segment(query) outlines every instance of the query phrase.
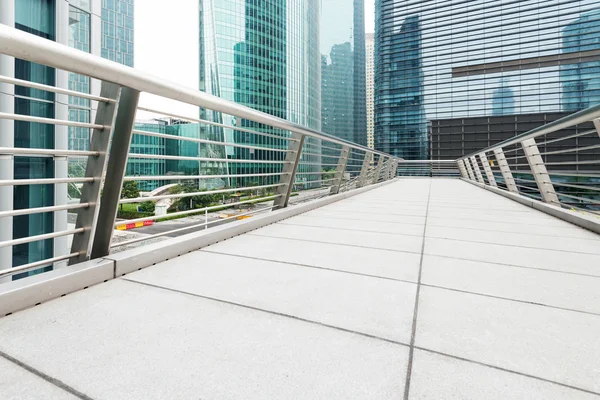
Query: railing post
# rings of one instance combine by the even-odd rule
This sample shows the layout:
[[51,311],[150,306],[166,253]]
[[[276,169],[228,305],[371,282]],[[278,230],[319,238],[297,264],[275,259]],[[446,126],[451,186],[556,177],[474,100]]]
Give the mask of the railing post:
[[372,181],[372,184],[374,184],[378,182],[381,174],[381,171],[383,167],[384,158],[386,158],[382,155],[380,155],[378,161],[377,165],[375,169],[374,174]]
[[485,153],[481,153],[480,152],[479,157],[481,161],[488,181],[491,186],[496,187],[497,187],[497,182],[496,184],[495,178],[492,172],[489,162]]
[[461,175],[463,179],[468,179],[468,175],[465,167],[464,162],[462,159],[458,159],[457,161],[457,165]]
[[339,192],[344,173],[345,172],[349,156],[350,150],[349,146],[343,146],[340,152],[340,156],[338,160],[338,163],[333,182],[331,187],[330,194],[338,194]]
[[593,120],[594,125],[599,136],[600,136],[600,118]]
[[485,184],[485,182],[483,179],[480,168],[475,156],[471,156],[470,159],[471,163],[472,163],[476,178],[477,178],[478,182]]
[[505,184],[510,192],[517,193],[519,192],[515,182],[511,171],[502,149],[503,148],[499,148],[493,150],[497,162],[504,180]]
[[364,159],[363,162],[357,184],[357,188],[363,187],[365,185],[368,173],[370,163],[371,159],[372,153],[365,151]]
[[398,159],[394,159],[393,164],[392,170],[390,176],[391,179],[394,179],[397,175],[397,171],[399,162]]
[[114,131],[110,145],[110,152],[106,167],[105,184],[102,189],[100,204],[96,224],[91,227],[94,231],[90,258],[94,259],[108,255],[118,209],[123,180],[125,173],[136,113],[140,92],[127,87],[122,87],[116,108],[116,114],[114,122]]
[[89,151],[96,151],[100,154],[96,157],[90,156],[87,160],[85,177],[92,177],[95,181],[83,183],[80,199],[80,203],[90,203],[89,207],[77,210],[76,228],[86,228],[83,232],[73,236],[71,253],[78,252],[80,255],[70,260],[71,264],[82,262],[90,258],[100,206],[100,199],[102,184],[107,167],[108,151],[115,128],[115,120],[117,112],[116,104],[120,101],[120,87],[111,83],[103,82],[102,84],[100,96],[107,98],[115,99],[116,103],[99,102],[94,123],[105,126],[104,130],[94,129],[90,137]]
[[280,180],[280,184],[277,188],[276,194],[279,195],[274,201],[274,209],[279,209],[287,207],[291,194],[297,170],[301,157],[305,136],[297,133],[291,133],[291,139],[296,139],[288,141],[288,151],[286,154],[285,163],[283,166],[282,173]]
[[473,172],[471,163],[468,158],[465,158],[464,161],[467,171],[470,180],[475,180],[475,177]]
[[388,163],[387,167],[385,171],[383,180],[385,181],[389,179],[390,179],[390,177],[394,162],[395,161],[390,158],[388,158]]
[[522,141],[521,144],[533,175],[544,202],[559,204],[558,198],[556,194],[555,189],[551,181],[535,140],[534,138]]

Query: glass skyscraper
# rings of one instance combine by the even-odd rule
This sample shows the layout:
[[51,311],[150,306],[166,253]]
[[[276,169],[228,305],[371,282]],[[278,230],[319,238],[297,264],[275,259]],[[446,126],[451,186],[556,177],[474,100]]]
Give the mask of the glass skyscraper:
[[[318,31],[319,1],[313,0],[200,0],[200,90],[313,129],[321,129],[320,72],[318,45]],[[249,121],[201,109],[201,118],[227,125],[232,128],[205,127],[202,136],[232,143],[241,143],[267,147],[285,148],[287,141],[278,138],[254,135],[236,127],[260,131],[273,135],[285,137],[287,133]],[[237,159],[280,160],[285,153],[230,147],[202,145],[200,155],[207,157]],[[203,173],[220,174],[227,172],[234,174],[245,174],[255,172],[279,172],[282,164],[240,163],[216,163],[203,163]],[[305,156],[301,173],[320,172],[320,157]],[[313,153],[320,152],[319,142],[310,138],[305,145]],[[230,184],[245,185],[250,181],[233,180]],[[277,178],[271,177],[260,183],[270,183]]]
[[366,100],[366,70],[364,10],[364,0],[329,0],[322,2],[320,44],[321,58],[322,130],[329,134],[365,145],[367,144]]
[[[489,141],[496,142],[514,133],[515,116],[526,116],[530,123],[540,125],[552,119],[599,103],[600,37],[600,7],[596,0],[553,1],[523,0],[472,1],[440,0],[430,1],[376,0],[375,148],[406,158],[428,158],[430,154],[430,131],[432,126],[442,131],[447,128],[458,132],[452,143],[442,135],[435,138],[437,148],[456,146],[469,147],[485,147]],[[493,116],[498,126],[493,127],[487,117]]]

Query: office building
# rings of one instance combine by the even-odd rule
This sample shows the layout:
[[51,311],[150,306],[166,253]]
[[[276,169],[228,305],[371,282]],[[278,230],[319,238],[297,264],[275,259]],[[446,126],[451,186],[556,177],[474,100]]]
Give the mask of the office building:
[[[0,23],[87,52],[132,65],[133,61],[133,0],[72,0],[68,2],[55,0],[0,0]],[[3,84],[0,99],[0,111],[35,116],[86,122],[92,121],[94,112],[88,100],[17,86]],[[73,128],[21,121],[1,120],[0,125],[0,146],[11,147],[87,150],[90,132],[86,129]],[[100,91],[100,82],[92,82],[86,77],[6,56],[0,56],[0,74],[6,76],[98,95]],[[0,159],[0,179],[56,178],[65,177],[71,172],[79,176],[85,169],[85,159],[68,159],[64,157],[26,156],[17,156]],[[68,204],[67,184],[43,185],[4,187],[0,189],[0,210],[7,210]],[[67,210],[4,218],[0,225],[0,241],[43,234],[67,229]],[[60,237],[9,247],[0,248],[0,268],[26,264],[68,253],[67,237]],[[35,274],[37,270],[25,274]]]
[[374,52],[375,48],[374,35],[373,33],[367,33],[366,36],[366,101],[367,123],[367,146],[372,149],[374,148],[374,67]]
[[517,131],[599,103],[600,41],[600,8],[595,0],[579,0],[562,3],[527,0],[516,2],[506,0],[492,1],[477,4],[439,0],[430,2],[391,0],[382,0],[376,3],[375,148],[406,158],[446,158],[471,152],[514,135]]
[[[320,1],[314,0],[200,0],[200,90],[313,129],[321,129],[321,100],[319,50],[319,21]],[[285,138],[290,133],[263,126],[248,120],[234,118],[211,111],[201,110],[199,117],[226,125],[227,128],[213,126],[204,128],[203,137],[256,146],[283,148],[287,147],[287,141],[275,137],[254,135],[245,130],[253,130]],[[238,159],[247,158],[272,161],[283,160],[283,152],[266,151],[240,148],[205,145],[201,147],[201,155],[219,158]],[[203,173],[214,174],[230,173],[236,175],[258,172],[276,173],[281,170],[281,164],[261,163],[205,163],[201,164]],[[304,155],[299,177],[308,181],[320,179],[321,157]],[[278,177],[273,176],[256,183],[256,179],[233,179],[230,184],[239,185],[274,182]],[[320,154],[320,143],[313,139],[308,139],[305,146],[311,153]],[[237,126],[245,129],[235,130]]]
[[322,101],[321,106],[322,130],[327,133],[348,140],[367,145],[366,124],[366,98],[364,4],[364,0],[330,0],[322,3],[320,38],[321,64],[321,87]]

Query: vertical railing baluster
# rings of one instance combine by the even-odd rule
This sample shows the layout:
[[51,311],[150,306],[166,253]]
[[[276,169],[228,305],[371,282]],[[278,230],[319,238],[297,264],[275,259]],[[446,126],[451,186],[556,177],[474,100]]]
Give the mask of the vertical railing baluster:
[[483,179],[480,168],[475,156],[471,156],[470,159],[471,162],[473,167],[474,172],[478,182],[484,184],[485,184],[485,181]]
[[544,202],[550,203],[559,204],[559,201],[543,160],[541,156],[536,142],[534,138],[522,141],[521,144],[530,167],[530,169]]
[[280,186],[277,187],[276,193],[278,196],[274,201],[274,210],[287,207],[291,194],[295,177],[302,154],[303,147],[305,136],[297,133],[292,133],[291,138],[292,140],[288,141],[288,151],[286,154],[285,163],[283,166],[282,173],[280,180]]
[[[71,253],[79,252],[79,256],[70,260],[70,264],[86,261],[90,257],[100,206],[100,196],[108,159],[108,150],[114,130],[117,109],[116,103],[100,102],[97,107],[95,123],[105,126],[104,130],[94,129],[90,137],[89,150],[98,152],[99,156],[87,158],[85,177],[94,179],[94,181],[83,183],[81,190],[80,203],[90,203],[89,207],[77,210],[76,228],[85,228],[84,232],[74,235],[71,248]],[[102,82],[100,97],[115,99],[118,103],[120,94],[120,87],[111,83]]]
[[495,178],[492,172],[489,162],[485,153],[481,153],[478,155],[481,161],[485,173],[490,186],[497,187],[497,182],[496,184]]
[[369,152],[365,151],[365,153],[361,170],[356,187],[359,188],[365,185],[368,173],[371,157],[374,154]]
[[497,162],[504,180],[505,184],[510,192],[517,193],[519,192],[515,182],[511,171],[505,156],[502,148],[498,148],[493,150]]
[[475,179],[475,178],[470,160],[467,158],[463,159],[463,160],[467,170],[468,176],[469,174],[469,179],[474,181]]
[[468,173],[467,173],[464,162],[462,159],[458,159],[457,161],[457,165],[461,175],[463,179],[469,179]]
[[341,150],[333,182],[330,190],[330,194],[338,194],[339,192],[344,173],[346,169],[347,164],[350,152],[350,148],[347,146],[343,146]]
[[379,155],[379,157],[377,165],[375,169],[373,178],[371,183],[374,184],[378,182],[381,174],[381,171],[383,167],[384,158],[386,158],[382,155]]

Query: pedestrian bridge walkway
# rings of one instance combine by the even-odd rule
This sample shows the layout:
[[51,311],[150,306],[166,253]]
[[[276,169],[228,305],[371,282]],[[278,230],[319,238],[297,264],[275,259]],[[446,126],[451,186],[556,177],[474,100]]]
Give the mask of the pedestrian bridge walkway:
[[597,399],[600,395],[600,236],[460,180],[438,179],[403,179],[302,214],[0,319],[0,399],[427,399]]

